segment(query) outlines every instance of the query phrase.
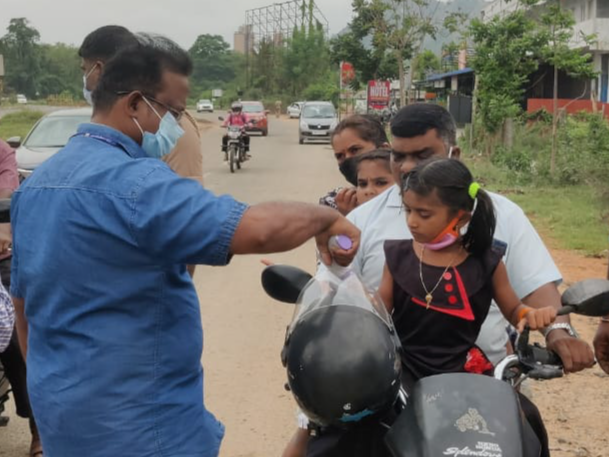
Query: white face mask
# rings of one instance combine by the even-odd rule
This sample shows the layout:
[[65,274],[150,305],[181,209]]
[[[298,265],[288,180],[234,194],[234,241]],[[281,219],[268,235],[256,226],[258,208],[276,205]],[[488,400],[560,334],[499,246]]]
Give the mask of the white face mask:
[[92,106],[93,104],[92,95],[92,91],[88,89],[87,88],[87,82],[88,78],[94,70],[98,65],[98,62],[91,67],[91,69],[84,75],[83,76],[83,95],[88,104]]

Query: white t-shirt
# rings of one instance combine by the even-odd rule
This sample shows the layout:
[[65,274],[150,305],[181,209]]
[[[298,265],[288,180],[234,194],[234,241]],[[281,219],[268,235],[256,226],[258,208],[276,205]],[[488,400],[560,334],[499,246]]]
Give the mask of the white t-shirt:
[[[489,193],[494,205],[497,216],[495,239],[506,244],[506,253],[504,259],[511,284],[518,296],[522,299],[540,287],[551,282],[559,283],[562,279],[559,271],[540,237],[520,207],[501,195]],[[408,239],[412,238],[406,223],[406,214],[403,208],[400,190],[397,184],[370,201],[352,211],[347,218],[361,230],[361,241],[359,250],[351,267],[361,278],[366,285],[376,290],[380,284],[385,263],[384,244],[386,240]],[[481,330],[477,343],[495,365],[506,355],[505,347],[507,343],[506,321],[494,302]]]

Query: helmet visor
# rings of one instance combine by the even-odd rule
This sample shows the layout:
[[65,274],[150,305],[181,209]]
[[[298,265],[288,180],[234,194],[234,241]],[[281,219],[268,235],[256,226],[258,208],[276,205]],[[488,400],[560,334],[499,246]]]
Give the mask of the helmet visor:
[[323,270],[315,276],[303,290],[297,302],[295,312],[290,327],[290,334],[299,320],[311,312],[324,307],[339,306],[351,306],[365,309],[380,318],[392,333],[394,328],[391,317],[380,297],[376,292],[364,285],[355,273],[351,272],[338,276],[329,270]]

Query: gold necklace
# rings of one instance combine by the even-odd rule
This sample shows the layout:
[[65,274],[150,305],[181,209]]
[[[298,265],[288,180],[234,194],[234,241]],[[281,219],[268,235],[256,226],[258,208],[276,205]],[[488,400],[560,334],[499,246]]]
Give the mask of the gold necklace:
[[444,276],[451,267],[461,252],[461,249],[456,253],[449,264],[441,275],[439,279],[431,291],[428,291],[423,278],[423,272],[422,268],[424,256],[425,248],[422,244],[421,257],[419,262],[419,266],[420,280],[424,290],[426,293],[425,299],[426,303],[426,309],[429,309],[431,303],[433,299],[433,294],[440,284]]

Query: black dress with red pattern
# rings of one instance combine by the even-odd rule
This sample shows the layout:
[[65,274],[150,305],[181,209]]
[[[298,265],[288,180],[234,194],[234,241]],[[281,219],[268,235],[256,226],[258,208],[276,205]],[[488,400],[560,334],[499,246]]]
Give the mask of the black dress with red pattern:
[[412,240],[385,241],[384,247],[387,265],[394,281],[393,292],[393,320],[403,347],[403,364],[405,369],[415,380],[428,376],[451,372],[485,372],[493,367],[475,345],[481,327],[489,311],[493,297],[492,277],[504,254],[504,248],[493,247],[480,256],[471,255],[459,265],[449,268],[444,274],[445,268],[423,264],[422,268],[425,285],[429,291],[440,281],[433,294],[433,299],[428,309],[425,298],[427,294],[421,283],[419,272],[420,261],[414,250]]

